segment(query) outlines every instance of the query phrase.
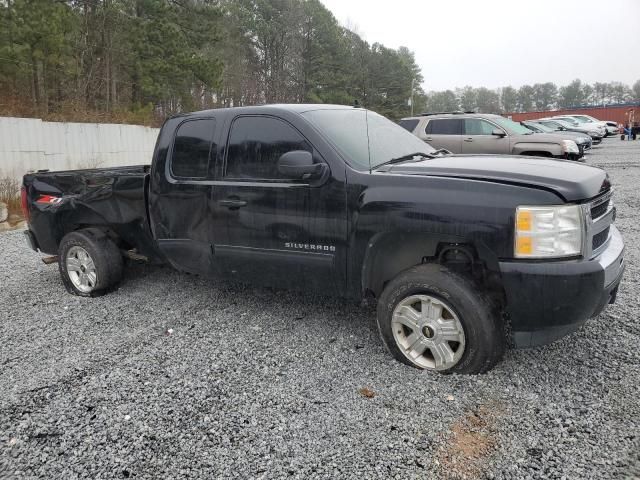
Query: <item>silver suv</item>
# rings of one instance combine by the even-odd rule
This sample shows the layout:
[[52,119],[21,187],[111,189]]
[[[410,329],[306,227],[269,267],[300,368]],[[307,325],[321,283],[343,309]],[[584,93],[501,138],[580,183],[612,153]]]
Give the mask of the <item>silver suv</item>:
[[404,118],[399,123],[400,125],[437,149],[443,148],[455,154],[503,154],[530,155],[578,160],[581,156],[577,144],[572,140],[553,134],[535,133],[520,124],[499,115],[468,113],[436,113]]

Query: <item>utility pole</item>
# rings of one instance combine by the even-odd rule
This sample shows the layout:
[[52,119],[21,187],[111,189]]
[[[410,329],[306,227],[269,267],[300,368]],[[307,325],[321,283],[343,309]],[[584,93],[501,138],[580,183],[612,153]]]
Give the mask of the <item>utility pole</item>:
[[410,98],[411,116],[415,115],[414,114],[414,85],[415,79],[412,78],[411,83],[411,94]]

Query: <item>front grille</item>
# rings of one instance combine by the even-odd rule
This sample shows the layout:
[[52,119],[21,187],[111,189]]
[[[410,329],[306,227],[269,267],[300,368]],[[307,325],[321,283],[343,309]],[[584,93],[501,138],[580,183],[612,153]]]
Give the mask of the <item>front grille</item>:
[[611,199],[613,193],[608,187],[605,192],[589,204],[585,205],[584,211],[587,223],[587,242],[585,246],[587,247],[587,258],[593,258],[601,252],[606,247],[609,237],[611,226],[615,217],[615,213],[613,203]]
[[606,213],[607,210],[610,202],[610,198],[601,203],[596,205],[592,207],[590,211],[592,219],[596,220],[597,219]]
[[592,251],[595,251],[597,249],[605,243],[608,237],[610,229],[610,227],[607,227],[607,228],[598,233],[593,236],[592,241]]

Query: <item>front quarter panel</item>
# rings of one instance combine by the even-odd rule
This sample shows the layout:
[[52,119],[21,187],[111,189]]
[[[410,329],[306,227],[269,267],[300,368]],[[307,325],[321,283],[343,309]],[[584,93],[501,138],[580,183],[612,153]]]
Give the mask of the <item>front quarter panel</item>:
[[553,156],[562,156],[563,154],[562,149],[560,145],[546,142],[541,142],[521,141],[515,140],[512,149],[512,153],[518,155],[522,154],[526,152],[547,152]]
[[371,174],[350,172],[349,205],[351,230],[349,273],[352,286],[361,288],[360,294],[369,290],[378,295],[386,282],[405,269],[420,263],[424,257],[434,257],[442,244],[460,243],[472,246],[480,259],[493,271],[499,272],[498,259],[512,257],[514,213],[517,205],[554,204],[564,203],[559,197],[551,192],[522,186],[468,179],[375,173]]

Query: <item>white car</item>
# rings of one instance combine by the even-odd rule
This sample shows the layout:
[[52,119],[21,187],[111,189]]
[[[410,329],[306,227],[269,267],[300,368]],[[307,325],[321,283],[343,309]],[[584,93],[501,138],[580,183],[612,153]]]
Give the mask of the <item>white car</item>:
[[561,115],[552,117],[552,119],[562,120],[574,126],[579,126],[584,127],[595,130],[597,132],[603,137],[607,136],[608,133],[606,128],[604,122],[597,122],[599,123],[582,121],[576,118],[572,115]]
[[618,127],[614,122],[604,121],[599,120],[589,115],[582,115],[584,114],[576,115],[566,115],[575,119],[580,123],[595,124],[600,125],[605,128],[606,134],[605,136],[614,135],[618,133]]
[[536,122],[542,123],[544,125],[560,131],[569,131],[583,133],[589,135],[592,139],[593,145],[597,145],[601,143],[604,135],[601,131],[594,129],[598,126],[590,127],[585,124],[581,124],[574,121],[567,121],[557,118],[548,117],[546,118],[537,119]]

